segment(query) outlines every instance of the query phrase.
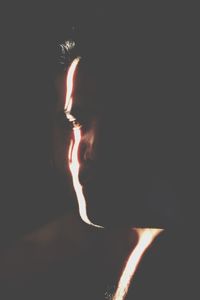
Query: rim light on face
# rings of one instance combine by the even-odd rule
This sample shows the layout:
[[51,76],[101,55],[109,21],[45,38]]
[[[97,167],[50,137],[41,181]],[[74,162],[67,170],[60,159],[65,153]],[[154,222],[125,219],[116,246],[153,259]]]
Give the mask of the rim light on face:
[[[74,75],[81,57],[77,57],[79,58],[74,59],[69,68],[66,81],[67,88],[65,104],[64,108],[66,117],[73,125],[73,135],[71,139],[68,154],[69,166],[72,177],[73,185],[78,200],[79,212],[80,216],[83,221],[88,224],[94,226],[98,228],[102,228],[104,227],[95,224],[90,221],[87,215],[87,204],[83,192],[83,188],[79,180],[80,163],[78,153],[79,155],[79,148],[81,141],[81,125],[76,122],[76,118],[71,114],[72,104],[73,106],[73,100],[72,96],[73,88]],[[138,242],[129,257],[123,271],[118,284],[117,289],[113,297],[113,300],[121,300],[125,299],[129,287],[138,265],[143,255],[152,242],[163,229],[149,228],[136,228],[134,229],[138,236]]]
[[83,221],[89,225],[94,226],[98,228],[103,228],[102,226],[92,223],[89,219],[87,215],[87,204],[83,192],[83,188],[80,183],[79,178],[80,164],[78,156],[81,139],[81,125],[77,123],[75,117],[71,113],[72,106],[73,102],[72,94],[73,90],[73,86],[74,76],[76,69],[80,60],[80,56],[79,58],[74,59],[69,68],[66,81],[67,86],[66,89],[67,93],[66,94],[66,99],[64,108],[65,110],[65,114],[67,118],[73,125],[73,137],[70,142],[69,152],[68,154],[69,162],[69,166],[72,177],[73,185],[76,195],[78,201],[79,211],[80,216]]

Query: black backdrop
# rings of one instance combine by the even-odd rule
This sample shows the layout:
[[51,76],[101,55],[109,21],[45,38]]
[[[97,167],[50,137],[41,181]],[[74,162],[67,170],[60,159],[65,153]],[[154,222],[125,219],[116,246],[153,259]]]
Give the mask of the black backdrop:
[[[198,101],[198,48],[198,41],[196,8],[191,5],[175,4],[145,4],[130,6],[113,3],[107,4],[68,2],[62,5],[37,6],[33,5],[5,7],[4,24],[2,28],[6,29],[2,37],[3,80],[2,85],[3,95],[1,100],[2,122],[3,135],[1,141],[1,182],[0,223],[1,242],[3,247],[29,232],[75,208],[74,204],[66,199],[67,192],[61,182],[57,181],[51,172],[49,164],[50,150],[50,106],[54,99],[52,83],[57,70],[56,45],[68,36],[68,28],[73,24],[79,28],[91,28],[95,23],[121,28],[120,43],[123,48],[123,31],[132,32],[132,27],[135,34],[135,51],[139,62],[136,66],[139,75],[137,81],[144,98],[150,94],[155,95],[156,101],[164,98],[163,105],[167,105],[165,119],[169,118],[173,121],[170,130],[175,146],[176,155],[174,159],[175,167],[174,171],[181,205],[181,228],[176,229],[180,238],[180,243],[176,248],[184,252],[183,257],[187,262],[193,251],[190,247],[188,240],[192,243],[196,239],[193,228],[198,226],[198,214],[197,207],[199,195],[198,182]],[[131,37],[126,32],[125,36]],[[143,90],[143,86],[149,87]]]

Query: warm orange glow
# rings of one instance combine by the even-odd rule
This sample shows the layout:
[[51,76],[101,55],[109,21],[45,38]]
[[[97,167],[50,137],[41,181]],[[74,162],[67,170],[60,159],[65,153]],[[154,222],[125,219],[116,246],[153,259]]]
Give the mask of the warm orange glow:
[[71,141],[70,149],[71,148],[69,155],[70,153],[70,158],[69,165],[72,176],[73,184],[75,190],[79,205],[79,212],[81,217],[84,222],[90,225],[92,225],[96,227],[101,227],[97,225],[92,223],[89,219],[87,215],[87,210],[85,198],[83,194],[83,190],[82,186],[79,181],[79,172],[80,166],[78,158],[79,147],[81,139],[81,132],[80,127],[76,127],[73,129],[74,135],[74,141]]
[[72,63],[69,68],[69,70],[67,76],[67,88],[65,106],[65,114],[69,121],[73,123],[74,127],[73,128],[73,139],[71,140],[68,155],[69,163],[69,167],[71,172],[74,189],[77,197],[79,208],[79,213],[81,218],[84,222],[88,224],[99,228],[103,228],[103,227],[95,224],[90,221],[87,215],[87,206],[85,198],[83,193],[83,189],[82,186],[79,181],[79,174],[80,166],[78,154],[79,154],[79,148],[81,140],[81,127],[77,122],[77,124],[72,122],[76,121],[75,117],[71,114],[71,110],[73,102],[72,96],[73,88],[73,84],[74,74],[76,70],[80,58],[76,58]]
[[138,242],[136,246],[130,255],[120,278],[116,292],[114,295],[113,300],[121,300],[125,299],[129,287],[132,279],[135,273],[137,267],[145,251],[150,245],[159,233],[163,231],[163,229],[147,228],[138,228],[134,229],[136,231],[138,235]]

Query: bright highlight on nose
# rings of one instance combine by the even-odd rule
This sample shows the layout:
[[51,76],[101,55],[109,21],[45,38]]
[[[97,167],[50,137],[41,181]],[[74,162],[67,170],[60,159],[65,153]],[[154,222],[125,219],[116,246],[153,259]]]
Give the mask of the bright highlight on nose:
[[[79,152],[79,148],[81,140],[81,126],[78,124],[74,123],[73,132],[73,139],[71,139],[68,156],[69,160],[69,166],[71,173],[72,177],[73,185],[76,195],[78,201],[79,209],[79,213],[81,218],[84,222],[88,224],[99,228],[103,228],[103,227],[95,224],[90,221],[87,215],[87,204],[83,193],[83,189],[81,183],[80,185],[79,176],[80,166],[78,154]],[[71,115],[71,112],[73,101],[72,95],[73,89],[74,74],[76,70],[78,64],[80,60],[79,56],[78,58],[74,59],[72,63],[69,68],[66,81],[66,93],[65,108],[65,112],[66,116],[71,123],[75,122],[75,118]]]
[[120,279],[118,285],[116,292],[114,295],[113,300],[121,300],[125,299],[129,287],[132,279],[135,273],[137,267],[145,251],[150,245],[159,233],[163,231],[163,229],[149,228],[135,228],[137,229],[133,229],[137,232],[138,236],[138,242],[136,246],[130,255],[125,266]]

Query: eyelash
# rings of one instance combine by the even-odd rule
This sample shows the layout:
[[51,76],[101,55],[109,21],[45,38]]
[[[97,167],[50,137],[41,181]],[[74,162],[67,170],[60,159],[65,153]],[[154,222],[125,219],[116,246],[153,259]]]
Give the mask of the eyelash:
[[72,127],[73,128],[78,128],[76,127],[81,128],[82,126],[82,124],[71,114],[66,112],[65,115],[66,118]]

